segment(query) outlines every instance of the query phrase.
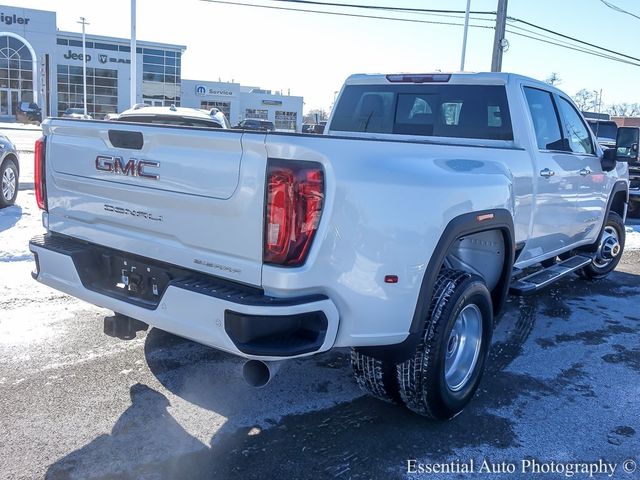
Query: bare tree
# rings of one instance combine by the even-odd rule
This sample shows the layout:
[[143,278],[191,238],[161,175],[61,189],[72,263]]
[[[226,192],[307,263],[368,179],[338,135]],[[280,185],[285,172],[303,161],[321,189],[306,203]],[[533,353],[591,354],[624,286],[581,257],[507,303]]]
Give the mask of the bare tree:
[[585,111],[596,106],[597,99],[594,91],[589,90],[585,89],[581,89],[572,97],[577,106],[581,111]]
[[556,72],[552,72],[549,77],[545,80],[546,83],[553,86],[556,86],[562,83],[562,81],[558,74]]
[[633,103],[623,102],[621,103],[616,103],[609,106],[607,110],[609,114],[613,116],[628,117],[632,117],[640,115],[640,103]]

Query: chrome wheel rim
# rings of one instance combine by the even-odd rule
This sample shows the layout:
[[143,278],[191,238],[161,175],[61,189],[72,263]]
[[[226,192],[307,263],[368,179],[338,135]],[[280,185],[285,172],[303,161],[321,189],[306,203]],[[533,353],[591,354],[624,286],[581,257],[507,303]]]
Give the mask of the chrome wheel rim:
[[605,267],[611,263],[621,252],[621,247],[619,241],[618,231],[612,226],[606,226],[599,246],[594,259],[593,263],[596,267],[601,268]]
[[479,358],[482,341],[482,314],[478,306],[474,304],[469,304],[463,308],[456,319],[445,347],[445,380],[448,388],[455,392],[465,387],[473,373]]
[[2,193],[5,200],[9,201],[13,199],[16,189],[16,179],[15,172],[11,168],[7,168],[4,172],[2,178]]

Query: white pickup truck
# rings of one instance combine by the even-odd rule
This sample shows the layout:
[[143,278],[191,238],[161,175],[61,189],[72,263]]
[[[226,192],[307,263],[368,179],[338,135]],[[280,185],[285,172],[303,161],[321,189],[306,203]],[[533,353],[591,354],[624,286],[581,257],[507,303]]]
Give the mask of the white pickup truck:
[[324,352],[334,347],[352,347],[352,366],[359,386],[380,399],[398,402],[423,415],[444,419],[453,417],[470,401],[479,383],[491,341],[493,322],[509,293],[531,293],[574,271],[592,279],[603,277],[615,268],[624,247],[628,186],[627,161],[637,157],[638,129],[620,129],[626,142],[605,155],[569,97],[547,84],[512,74],[437,74],[415,75],[354,75],[346,81],[323,136],[57,119],[43,122],[44,137],[36,143],[36,194],[47,233],[30,241],[36,264],[34,279],[64,292],[119,313],[104,324],[109,333],[129,338],[147,324],[248,359],[243,371],[250,384],[261,386],[268,382],[274,362]]

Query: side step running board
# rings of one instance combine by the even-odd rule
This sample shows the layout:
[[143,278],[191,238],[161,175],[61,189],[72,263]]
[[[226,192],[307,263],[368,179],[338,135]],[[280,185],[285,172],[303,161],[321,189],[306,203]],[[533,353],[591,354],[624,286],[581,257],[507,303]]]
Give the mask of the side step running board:
[[534,293],[573,272],[588,265],[593,259],[586,255],[576,255],[568,259],[558,263],[550,267],[540,270],[520,279],[513,281],[510,288],[510,293],[516,295],[526,295]]

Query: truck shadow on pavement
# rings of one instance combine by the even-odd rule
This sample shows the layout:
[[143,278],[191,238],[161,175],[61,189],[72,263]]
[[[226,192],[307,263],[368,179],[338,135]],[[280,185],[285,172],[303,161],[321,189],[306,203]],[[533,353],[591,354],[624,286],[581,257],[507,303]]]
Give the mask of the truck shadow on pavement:
[[[359,394],[350,375],[348,351],[338,350],[308,359],[288,361],[268,387],[256,391],[245,385],[240,377],[241,360],[155,329],[148,333],[144,350],[149,368],[163,386],[173,394],[227,418],[227,422],[213,436],[209,447],[188,434],[167,412],[167,398],[143,385],[132,386],[132,405],[121,416],[110,435],[100,437],[51,466],[47,479],[67,479],[72,472],[86,471],[87,466],[111,457],[115,474],[90,478],[131,478],[248,479],[281,478],[311,479],[326,478],[376,479],[403,478],[407,459],[429,458],[435,461],[448,461],[460,451],[474,451],[498,457],[503,452],[524,447],[517,427],[542,428],[526,414],[532,408],[543,409],[548,398],[578,405],[582,401],[596,402],[594,408],[606,408],[591,383],[589,368],[579,361],[563,364],[544,379],[511,366],[525,348],[554,349],[573,342],[606,347],[615,335],[637,333],[640,320],[637,315],[622,317],[589,300],[599,296],[617,299],[639,284],[639,276],[618,272],[605,282],[568,281],[535,296],[511,299],[497,325],[485,376],[473,402],[450,422],[432,422],[401,408]],[[597,360],[604,365],[616,364],[639,371],[640,352],[615,344]],[[170,459],[144,452],[145,440],[151,437],[159,438],[162,445],[177,445]],[[584,331],[574,332],[576,315],[589,315],[595,327],[584,326]],[[617,429],[635,436],[635,429],[623,426]],[[125,468],[117,469],[119,459],[127,459]],[[131,455],[139,456],[131,467]]]
[[[47,480],[64,480],[74,478],[91,478],[102,477],[104,473],[103,467],[107,466],[116,472],[126,465],[133,456],[141,463],[152,462],[156,460],[155,450],[158,446],[148,439],[161,438],[163,444],[170,445],[174,451],[190,452],[204,448],[202,443],[187,433],[173,418],[166,409],[170,404],[165,396],[143,384],[137,383],[130,387],[131,404],[119,418],[108,435],[100,435],[85,446],[64,457],[49,468],[45,476]],[[173,471],[169,462],[164,462],[164,473],[170,478],[180,478],[179,471]],[[103,478],[118,478],[118,475],[107,475]]]

